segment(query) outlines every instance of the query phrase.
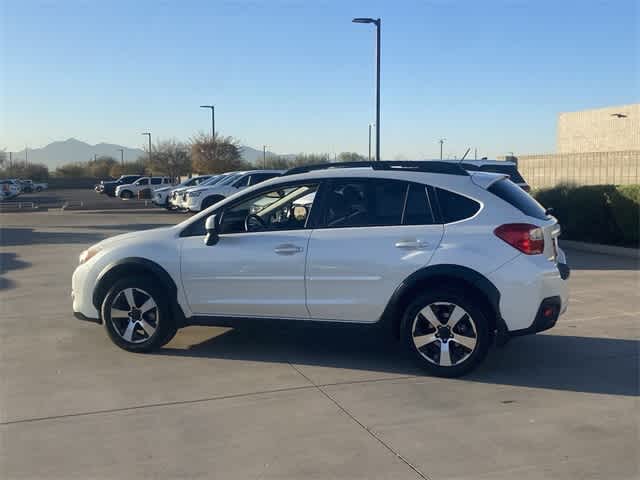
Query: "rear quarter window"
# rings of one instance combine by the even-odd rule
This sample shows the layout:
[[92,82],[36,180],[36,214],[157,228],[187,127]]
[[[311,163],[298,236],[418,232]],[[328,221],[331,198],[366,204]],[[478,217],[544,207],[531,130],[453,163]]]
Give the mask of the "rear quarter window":
[[488,191],[516,208],[526,215],[539,219],[544,220],[548,218],[543,207],[532,197],[513,182],[507,179],[503,179],[496,182],[489,187]]
[[450,223],[466,219],[475,215],[480,210],[480,204],[476,201],[469,198],[441,188],[435,188],[441,215],[443,223]]

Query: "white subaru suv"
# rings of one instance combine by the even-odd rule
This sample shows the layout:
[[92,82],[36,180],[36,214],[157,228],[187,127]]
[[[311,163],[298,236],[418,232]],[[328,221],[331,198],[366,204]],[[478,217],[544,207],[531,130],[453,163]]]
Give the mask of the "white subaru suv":
[[404,343],[409,354],[428,371],[439,376],[459,376],[473,369],[485,356],[492,341],[550,329],[567,307],[569,267],[557,241],[561,230],[555,218],[505,175],[465,171],[459,165],[436,162],[361,162],[300,167],[231,196],[175,226],[120,235],[100,242],[81,253],[71,284],[75,317],[103,324],[113,343],[128,351],[149,352],[166,344],[179,328],[190,325],[216,325],[237,326],[245,322],[283,320],[386,325]]
[[243,189],[280,175],[284,172],[280,170],[251,170],[253,171],[236,172],[228,178],[212,185],[197,187],[187,190],[185,199],[186,201],[185,208],[193,212],[199,212],[235,193]]

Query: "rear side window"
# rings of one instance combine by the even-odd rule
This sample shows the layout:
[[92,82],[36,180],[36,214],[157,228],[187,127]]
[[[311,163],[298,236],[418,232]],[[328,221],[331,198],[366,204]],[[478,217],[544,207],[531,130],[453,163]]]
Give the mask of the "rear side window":
[[476,214],[480,208],[480,204],[472,199],[463,196],[440,188],[435,188],[437,195],[443,222],[444,223],[450,223],[469,218]]
[[429,225],[434,223],[433,217],[427,194],[426,186],[410,183],[406,199],[405,206],[403,224],[408,225]]
[[492,184],[488,189],[488,191],[510,204],[526,215],[542,220],[546,220],[547,216],[544,209],[537,201],[518,186],[508,179],[503,179]]

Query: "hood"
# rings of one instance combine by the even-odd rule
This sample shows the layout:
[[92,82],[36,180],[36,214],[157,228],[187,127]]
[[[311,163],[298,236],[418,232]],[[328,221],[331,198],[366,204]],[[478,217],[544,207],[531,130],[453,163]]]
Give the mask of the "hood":
[[163,187],[155,189],[154,192],[160,192],[172,190],[175,188],[171,186],[167,186],[169,187]]
[[191,187],[187,189],[188,192],[201,191],[202,191],[214,189],[219,185],[207,185],[209,186],[205,186]]
[[90,248],[99,248],[101,249],[114,246],[119,243],[124,242],[130,242],[139,239],[149,240],[152,235],[159,234],[161,235],[166,232],[174,228],[176,226],[169,226],[165,227],[161,227],[133,232],[112,236],[95,244]]

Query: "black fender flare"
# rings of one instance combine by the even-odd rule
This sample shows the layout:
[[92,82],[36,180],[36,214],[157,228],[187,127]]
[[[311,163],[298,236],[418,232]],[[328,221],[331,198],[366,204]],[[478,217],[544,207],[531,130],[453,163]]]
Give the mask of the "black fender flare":
[[483,275],[472,269],[464,266],[453,264],[439,264],[421,268],[410,275],[398,286],[392,295],[381,317],[381,321],[391,321],[396,328],[400,328],[400,320],[402,316],[402,309],[408,295],[421,284],[427,283],[431,280],[435,281],[444,280],[454,282],[458,280],[477,289],[485,298],[495,317],[497,330],[501,331],[506,328],[500,314],[500,293],[493,283]]
[[155,276],[169,294],[172,303],[177,309],[181,311],[177,302],[177,287],[173,279],[165,269],[155,262],[145,258],[139,257],[125,257],[109,264],[101,271],[96,280],[92,300],[94,305],[98,311],[100,311],[102,299],[113,282],[122,274],[126,274],[127,271],[138,273],[148,273]]

